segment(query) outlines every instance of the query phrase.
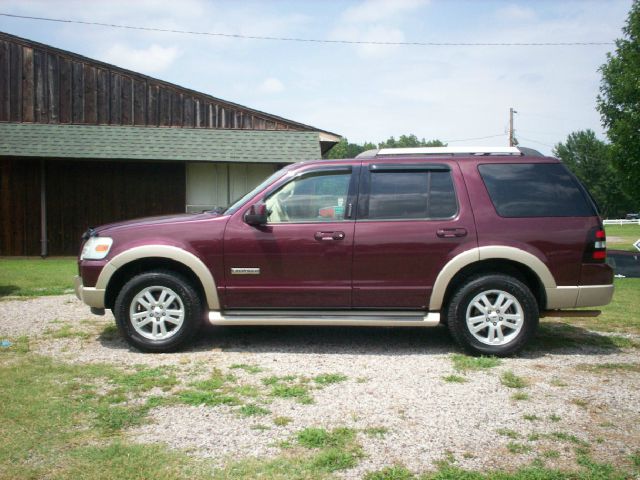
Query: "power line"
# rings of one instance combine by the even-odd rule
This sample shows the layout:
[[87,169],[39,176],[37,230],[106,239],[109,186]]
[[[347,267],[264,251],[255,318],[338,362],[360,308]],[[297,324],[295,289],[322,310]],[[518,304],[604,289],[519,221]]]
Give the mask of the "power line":
[[550,148],[555,148],[555,146],[535,140],[528,138],[520,136],[519,137],[518,135],[519,139],[525,140],[529,142],[533,142]]
[[491,135],[487,136],[477,137],[468,138],[451,140],[443,140],[444,143],[452,143],[465,141],[478,140],[493,138],[498,137],[502,137],[507,135],[506,133],[502,133],[502,134]]
[[242,39],[277,41],[329,44],[344,44],[394,46],[534,46],[538,47],[555,46],[591,46],[614,45],[614,42],[417,42],[364,41],[337,39],[338,40],[289,37],[263,36],[246,35],[214,32],[208,32],[158,28],[85,21],[77,20],[31,16],[12,14],[0,12],[0,16],[22,19],[94,26],[134,30],[160,32]]

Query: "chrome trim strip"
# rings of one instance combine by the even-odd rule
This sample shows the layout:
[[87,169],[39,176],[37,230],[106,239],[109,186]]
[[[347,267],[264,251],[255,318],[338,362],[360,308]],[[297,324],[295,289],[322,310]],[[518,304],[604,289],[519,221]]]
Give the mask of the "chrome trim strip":
[[208,317],[211,325],[284,325],[371,326],[391,326],[424,327],[437,326],[440,321],[440,314],[436,312],[430,312],[426,315],[422,312],[355,312],[349,311],[333,312],[327,311],[323,312],[301,311],[236,311],[228,312],[210,311]]
[[259,275],[261,272],[260,268],[237,267],[232,267],[231,270],[231,274],[240,275]]

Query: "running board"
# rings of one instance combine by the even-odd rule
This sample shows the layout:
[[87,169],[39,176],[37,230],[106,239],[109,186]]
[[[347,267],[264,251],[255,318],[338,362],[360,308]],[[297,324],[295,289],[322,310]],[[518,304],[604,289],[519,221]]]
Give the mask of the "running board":
[[389,326],[428,327],[437,326],[440,321],[440,314],[436,312],[429,312],[426,316],[424,311],[335,311],[330,312],[298,311],[283,311],[267,310],[261,311],[238,310],[225,312],[215,311],[209,311],[209,322],[213,325],[296,325],[359,326]]

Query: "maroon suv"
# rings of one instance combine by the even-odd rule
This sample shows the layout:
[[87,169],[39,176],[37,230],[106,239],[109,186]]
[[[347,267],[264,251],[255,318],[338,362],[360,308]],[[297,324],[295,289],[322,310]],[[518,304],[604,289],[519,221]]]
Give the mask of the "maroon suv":
[[508,355],[519,351],[536,332],[539,316],[546,311],[609,304],[613,294],[613,271],[606,263],[605,234],[593,200],[577,179],[556,159],[518,148],[422,148],[369,151],[352,160],[298,162],[277,172],[224,211],[142,219],[103,226],[85,232],[76,285],[77,295],[98,315],[111,308],[121,332],[131,344],[145,351],[172,351],[192,338],[204,320],[216,325],[317,325],[434,326],[444,322],[459,345],[472,353]]

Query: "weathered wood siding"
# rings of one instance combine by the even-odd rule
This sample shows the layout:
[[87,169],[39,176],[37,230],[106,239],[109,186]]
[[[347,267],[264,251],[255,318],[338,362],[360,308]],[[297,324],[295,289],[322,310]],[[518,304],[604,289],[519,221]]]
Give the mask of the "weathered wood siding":
[[0,255],[22,256],[29,255],[38,255],[40,251],[40,164],[39,160],[22,159],[18,160],[6,159],[0,159]]
[[57,123],[162,126],[205,128],[225,128],[266,130],[310,130],[311,128],[193,91],[152,78],[44,45],[16,38],[10,35],[0,33],[0,121],[51,123]]
[[[77,255],[81,235],[88,227],[144,216],[185,212],[185,163],[168,163],[46,160],[47,214],[48,246],[50,255]],[[40,160],[0,158],[0,198],[1,206],[0,229],[0,255],[39,255],[40,249]],[[162,193],[158,194],[158,185],[162,185]]]

